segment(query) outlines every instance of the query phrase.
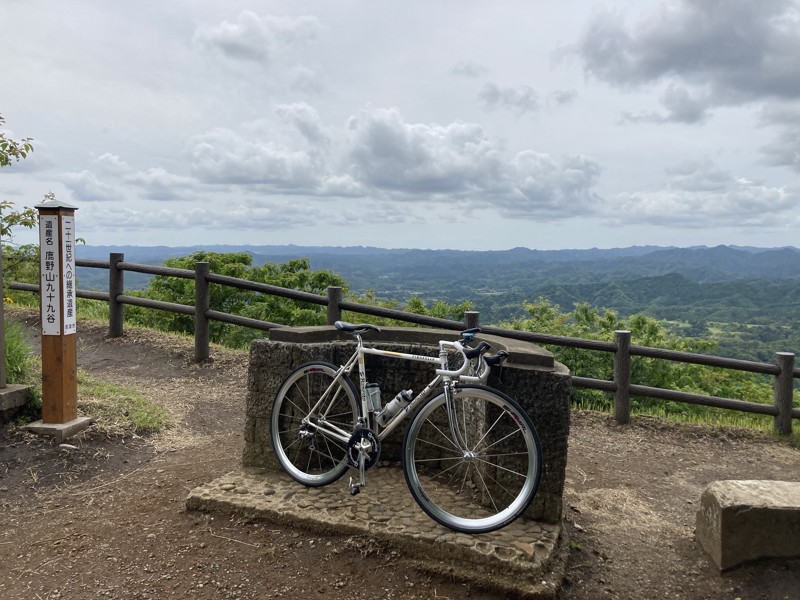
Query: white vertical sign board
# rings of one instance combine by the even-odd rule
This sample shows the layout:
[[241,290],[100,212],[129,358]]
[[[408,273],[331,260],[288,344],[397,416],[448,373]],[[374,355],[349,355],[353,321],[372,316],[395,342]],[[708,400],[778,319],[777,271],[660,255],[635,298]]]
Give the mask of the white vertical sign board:
[[40,215],[40,245],[41,277],[40,286],[42,335],[61,335],[61,316],[60,312],[61,296],[60,292],[61,288],[59,275],[60,255],[58,244],[58,215]]
[[62,289],[64,304],[63,318],[64,322],[63,329],[63,335],[76,334],[76,279],[74,247],[75,243],[74,216],[62,216],[61,247],[63,263],[61,272],[63,276]]

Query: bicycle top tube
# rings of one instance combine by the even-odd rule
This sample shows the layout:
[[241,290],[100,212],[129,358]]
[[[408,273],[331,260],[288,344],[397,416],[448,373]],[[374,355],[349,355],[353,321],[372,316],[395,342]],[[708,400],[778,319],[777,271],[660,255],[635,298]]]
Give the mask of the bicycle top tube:
[[[454,370],[444,369],[437,369],[436,374],[446,378],[461,379],[466,383],[480,383],[485,380],[485,376],[474,377],[465,374],[469,369],[471,361],[477,358],[480,364],[484,361],[483,353],[490,347],[486,342],[482,342],[477,348],[471,348],[462,344],[462,341],[471,341],[476,333],[480,332],[480,328],[473,328],[460,332],[464,339],[456,341],[439,340],[440,354],[448,346],[462,355],[462,364],[460,368]],[[351,334],[357,339],[360,350],[369,354],[386,355],[408,360],[420,360],[424,362],[438,362],[442,359],[370,349],[363,346],[361,334],[371,331],[381,332],[380,328],[371,324],[354,324],[339,320],[333,324],[339,330]]]

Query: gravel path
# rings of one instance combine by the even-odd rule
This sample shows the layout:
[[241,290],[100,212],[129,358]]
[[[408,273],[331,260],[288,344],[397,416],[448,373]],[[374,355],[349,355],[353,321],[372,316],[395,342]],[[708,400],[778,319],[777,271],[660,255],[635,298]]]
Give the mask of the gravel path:
[[[241,457],[247,354],[217,348],[209,365],[192,365],[192,340],[132,329],[122,339],[107,340],[104,325],[80,322],[79,327],[79,366],[93,375],[132,386],[171,411],[176,425],[163,435],[147,438],[111,438],[91,429],[70,441],[76,449],[63,449],[9,426],[0,431],[0,598],[293,598],[303,596],[334,598],[491,598],[495,596],[450,580],[419,574],[397,555],[365,537],[325,537],[266,522],[186,512],[183,503],[189,490],[236,468]],[[724,598],[794,600],[800,597],[800,560],[760,563],[719,575],[693,539],[694,516],[702,489],[713,479],[775,478],[800,481],[800,450],[769,437],[737,432],[666,426],[653,420],[638,418],[633,426],[617,427],[604,415],[575,412],[573,416],[564,510],[572,542],[571,563],[561,597],[573,600],[604,598]],[[34,322],[30,314],[13,312],[12,318]]]

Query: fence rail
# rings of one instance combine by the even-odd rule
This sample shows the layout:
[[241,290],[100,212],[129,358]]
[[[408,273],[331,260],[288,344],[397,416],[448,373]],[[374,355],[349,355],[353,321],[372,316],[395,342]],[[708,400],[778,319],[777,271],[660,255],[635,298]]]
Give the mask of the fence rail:
[[[575,387],[599,390],[614,393],[614,417],[620,424],[630,421],[630,395],[774,416],[774,430],[788,436],[792,431],[792,419],[800,419],[800,408],[793,408],[794,378],[800,378],[800,368],[795,368],[795,354],[778,351],[775,364],[677,351],[630,344],[630,331],[616,331],[614,343],[491,327],[481,327],[484,333],[539,344],[548,344],[613,354],[614,378],[610,381],[572,375],[571,381]],[[465,321],[456,321],[345,301],[340,287],[328,287],[326,296],[210,273],[208,263],[198,262],[192,270],[125,262],[123,253],[111,253],[108,261],[78,259],[75,264],[80,267],[108,269],[109,273],[109,293],[77,289],[77,297],[109,302],[109,335],[114,338],[123,335],[125,304],[195,316],[195,361],[201,362],[209,357],[210,321],[218,321],[265,331],[283,325],[212,310],[210,306],[210,284],[223,285],[327,307],[327,323],[331,325],[340,318],[343,310],[450,330],[458,330],[479,326],[479,313],[475,311],[465,313]],[[764,404],[658,388],[631,383],[631,355],[769,375],[774,377],[774,404]],[[125,271],[195,280],[195,306],[166,302],[124,294],[124,275]],[[39,293],[39,285],[11,282],[10,289]]]

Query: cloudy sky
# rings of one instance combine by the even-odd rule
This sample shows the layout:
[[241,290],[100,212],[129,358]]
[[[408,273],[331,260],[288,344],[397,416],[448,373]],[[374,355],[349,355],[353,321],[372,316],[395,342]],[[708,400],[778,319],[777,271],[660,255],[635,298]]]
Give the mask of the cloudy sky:
[[35,152],[25,161],[0,171],[0,198],[32,206],[48,192],[78,207],[76,229],[91,245],[283,244],[477,249],[618,247],[639,244],[797,246],[800,221],[800,0],[559,1],[282,1],[141,0],[134,2],[31,0],[3,0],[0,6],[0,109],[8,136],[34,138]]

